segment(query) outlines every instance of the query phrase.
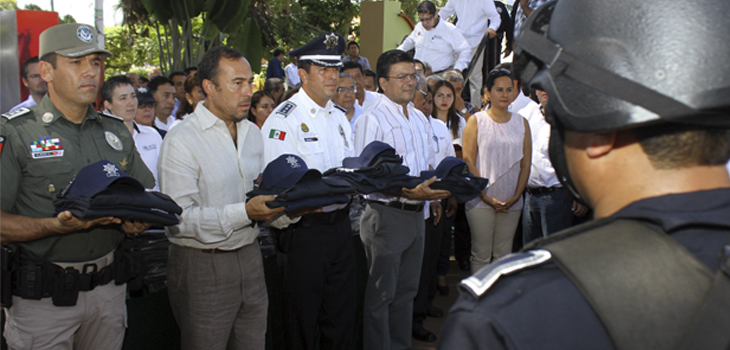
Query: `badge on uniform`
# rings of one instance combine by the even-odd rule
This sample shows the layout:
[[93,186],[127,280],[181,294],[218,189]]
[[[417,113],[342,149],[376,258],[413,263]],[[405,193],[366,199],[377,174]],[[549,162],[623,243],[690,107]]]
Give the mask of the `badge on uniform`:
[[51,123],[53,121],[53,117],[54,117],[52,113],[51,112],[47,112],[42,115],[42,121],[47,124]]
[[33,159],[37,159],[55,157],[59,157],[63,156],[64,152],[62,144],[60,138],[55,138],[51,139],[49,135],[44,137],[39,137],[39,141],[31,141],[30,146],[31,154]]
[[309,130],[308,126],[304,123],[303,124],[302,122],[301,127],[302,132],[307,133],[309,132]]
[[105,131],[105,139],[110,146],[114,149],[118,151],[120,151],[123,149],[123,145],[121,141],[118,136],[117,136],[113,133],[109,131]]
[[343,142],[344,140],[345,147],[349,147],[349,144],[343,128],[342,125],[338,125],[340,135],[343,137]]
[[284,140],[286,135],[286,132],[278,130],[272,129],[270,131],[269,138],[272,139]]

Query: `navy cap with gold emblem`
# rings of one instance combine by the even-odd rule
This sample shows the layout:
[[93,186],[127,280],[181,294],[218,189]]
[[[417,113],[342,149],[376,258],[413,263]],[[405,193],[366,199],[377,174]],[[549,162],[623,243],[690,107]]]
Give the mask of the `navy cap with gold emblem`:
[[329,67],[338,67],[342,66],[341,60],[341,56],[345,48],[345,39],[339,34],[332,32],[321,35],[313,40],[302,46],[289,52],[289,55],[299,57],[299,62],[306,61],[310,61],[315,65]]

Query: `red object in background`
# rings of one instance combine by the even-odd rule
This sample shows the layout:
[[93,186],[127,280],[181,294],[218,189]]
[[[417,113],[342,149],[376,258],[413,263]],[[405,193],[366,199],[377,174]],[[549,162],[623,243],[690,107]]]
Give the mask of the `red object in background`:
[[[32,57],[38,55],[39,51],[39,36],[44,30],[52,26],[59,24],[57,12],[20,10],[16,10],[17,31],[18,39],[18,60],[19,64],[18,69],[21,69],[23,63]],[[21,102],[28,98],[29,92],[27,88],[22,82],[22,71],[20,75],[21,79],[20,85],[21,89]]]

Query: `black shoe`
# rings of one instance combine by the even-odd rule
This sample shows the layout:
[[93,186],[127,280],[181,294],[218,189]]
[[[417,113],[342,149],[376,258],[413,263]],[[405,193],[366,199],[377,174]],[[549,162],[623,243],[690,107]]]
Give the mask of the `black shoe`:
[[441,285],[437,285],[437,288],[441,296],[448,296],[449,294],[449,286],[447,285],[443,286]]
[[436,341],[437,340],[437,336],[433,333],[429,331],[424,328],[413,329],[412,334],[413,338],[420,341],[425,342],[431,343]]
[[443,317],[443,311],[440,309],[434,306],[430,306],[427,311],[427,315],[430,317],[439,318]]

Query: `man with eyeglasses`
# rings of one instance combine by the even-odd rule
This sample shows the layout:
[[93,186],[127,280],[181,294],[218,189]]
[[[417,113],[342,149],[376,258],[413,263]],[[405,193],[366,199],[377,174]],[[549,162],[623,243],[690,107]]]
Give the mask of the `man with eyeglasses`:
[[358,117],[363,113],[363,109],[356,102],[356,94],[358,91],[355,81],[348,73],[340,72],[339,79],[337,86],[336,94],[332,99],[335,104],[346,110],[345,114],[350,123],[351,127],[353,127]]
[[362,107],[363,111],[367,111],[372,107],[376,105],[381,95],[375,92],[366,90],[365,85],[364,70],[360,63],[349,61],[351,62],[344,62],[342,67],[340,68],[340,72],[346,73],[352,77],[355,82],[357,89],[356,94],[357,104]]
[[433,74],[439,74],[451,69],[455,69],[461,72],[469,65],[471,48],[462,34],[453,24],[440,20],[435,6],[433,2],[427,0],[420,3],[417,8],[419,20],[411,34],[398,46],[398,50],[407,51],[415,49],[414,58],[430,64],[432,68]]
[[[410,190],[403,188],[399,194],[374,193],[366,196],[367,206],[362,216],[360,236],[366,251],[369,276],[365,294],[364,317],[364,348],[385,350],[411,348],[413,303],[418,287],[424,247],[425,221],[424,208],[427,201],[447,198],[451,193],[441,190],[433,190],[428,186],[436,180],[432,178]],[[355,150],[358,154],[370,143],[377,140],[391,145],[403,159],[403,164],[409,167],[411,176],[419,176],[420,172],[436,167],[433,149],[431,125],[426,117],[414,107],[412,101],[416,92],[416,73],[412,57],[402,50],[390,50],[380,56],[377,63],[377,74],[383,95],[378,104],[359,118],[355,126]],[[433,201],[434,211],[441,215],[441,206],[438,201]]]

